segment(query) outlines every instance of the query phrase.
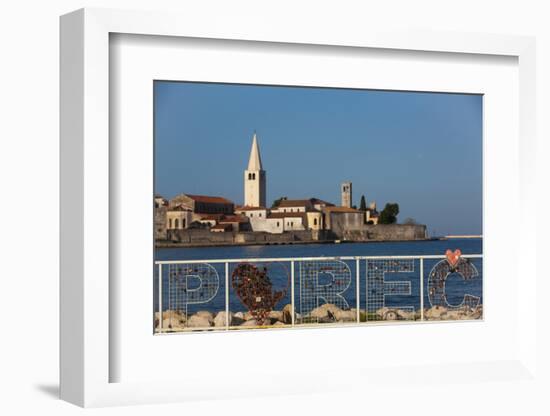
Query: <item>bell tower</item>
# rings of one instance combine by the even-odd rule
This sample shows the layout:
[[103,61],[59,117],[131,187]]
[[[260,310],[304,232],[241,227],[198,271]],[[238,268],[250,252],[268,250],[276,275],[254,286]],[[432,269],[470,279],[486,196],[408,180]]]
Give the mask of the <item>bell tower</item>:
[[349,208],[353,207],[352,206],[352,183],[350,182],[343,182],[341,185],[341,206]]
[[244,173],[244,205],[252,207],[266,207],[266,173],[263,169],[261,160],[259,147],[256,133],[254,133],[252,143],[249,159],[248,166]]

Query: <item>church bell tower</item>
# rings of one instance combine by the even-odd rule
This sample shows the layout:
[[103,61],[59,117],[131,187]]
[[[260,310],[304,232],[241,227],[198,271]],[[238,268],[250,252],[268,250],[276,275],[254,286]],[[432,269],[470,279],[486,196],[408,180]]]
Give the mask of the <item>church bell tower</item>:
[[259,147],[256,133],[254,133],[252,143],[248,166],[244,173],[244,205],[251,207],[266,207],[266,174],[262,167]]
[[353,207],[352,206],[353,201],[352,196],[352,183],[350,182],[343,182],[341,185],[341,206],[349,208]]

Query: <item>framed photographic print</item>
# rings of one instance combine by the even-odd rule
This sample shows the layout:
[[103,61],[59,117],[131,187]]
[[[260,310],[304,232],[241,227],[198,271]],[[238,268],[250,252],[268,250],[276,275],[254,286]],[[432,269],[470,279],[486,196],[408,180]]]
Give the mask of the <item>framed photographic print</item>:
[[[328,34],[319,26],[306,35],[297,27],[282,31],[267,23],[233,34],[235,21],[205,26],[190,16],[84,9],[61,18],[62,139],[61,392],[63,399],[85,406],[359,389],[382,389],[395,378],[403,381],[402,389],[451,372],[457,380],[523,380],[533,369],[536,323],[522,321],[533,301],[536,274],[532,263],[518,264],[534,245],[520,199],[529,197],[532,168],[533,46],[531,38],[466,34],[383,33],[372,28],[360,34]],[[339,383],[322,383],[328,374]],[[502,227],[513,219],[522,226]]]
[[[155,159],[155,333],[210,330],[259,329],[382,322],[482,319],[482,95],[474,94],[377,91],[371,90],[166,81],[154,81]],[[449,159],[455,160],[458,168],[445,179],[438,173],[449,169]],[[263,139],[249,126],[262,125]],[[387,202],[378,206],[376,200],[383,195]]]

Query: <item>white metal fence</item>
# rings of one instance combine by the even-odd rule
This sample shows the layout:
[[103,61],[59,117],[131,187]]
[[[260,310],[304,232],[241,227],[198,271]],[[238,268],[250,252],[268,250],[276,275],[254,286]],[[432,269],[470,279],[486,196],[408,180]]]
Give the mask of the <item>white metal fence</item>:
[[[321,324],[319,320],[311,319],[307,314],[325,303],[347,312],[345,321],[334,320],[333,324],[362,324],[390,319],[422,321],[433,318],[424,316],[431,307],[441,308],[446,311],[473,310],[481,307],[482,289],[482,254],[464,254],[456,265],[450,264],[445,255],[315,257],[217,259],[213,260],[171,260],[155,262],[155,290],[157,299],[155,303],[155,333],[206,330],[220,330],[302,326]],[[281,325],[262,324],[245,326],[232,324],[232,317],[236,310],[230,306],[239,304],[244,314],[249,312],[232,287],[232,274],[240,264],[251,264],[273,270],[275,265],[281,265],[283,270],[287,270],[289,279],[285,294],[290,309],[289,320]],[[476,296],[464,292],[462,302],[451,304],[447,301],[446,288],[447,277],[456,272],[465,280],[476,279],[480,288]],[[225,312],[223,326],[219,321],[202,326],[188,325],[192,308],[214,308],[212,315]],[[418,303],[412,306],[386,305],[387,296],[418,297]],[[184,323],[176,327],[164,323],[167,311],[180,314]],[[389,276],[398,273],[408,280],[385,279]],[[328,283],[321,284],[318,277],[323,274],[329,275]],[[284,282],[284,272],[279,272],[278,283]],[[387,310],[389,318],[379,315],[381,310]],[[425,268],[427,264],[431,267],[426,275]],[[354,319],[350,320],[350,312],[354,312]],[[410,288],[414,281],[415,293]],[[193,280],[196,285],[189,284]]]

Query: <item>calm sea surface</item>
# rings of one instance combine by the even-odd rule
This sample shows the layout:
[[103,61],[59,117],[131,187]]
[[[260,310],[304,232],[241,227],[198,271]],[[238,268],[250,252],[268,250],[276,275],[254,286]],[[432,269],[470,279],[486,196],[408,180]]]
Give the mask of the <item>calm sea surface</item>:
[[[330,244],[276,245],[187,248],[165,248],[156,250],[156,260],[199,260],[228,259],[267,258],[353,256],[439,255],[443,255],[447,249],[460,249],[463,254],[482,254],[482,239],[451,239],[432,241],[352,243]],[[482,281],[483,271],[481,258],[472,261],[479,273],[479,277],[466,282],[457,274],[450,275],[446,284],[448,301],[452,304],[460,304],[465,293],[482,297]],[[411,273],[387,273],[385,278],[389,281],[409,281],[411,285],[411,296],[385,296],[385,304],[390,307],[413,306],[418,309],[420,304],[420,287],[419,262],[415,261],[415,270]],[[290,301],[289,275],[290,263],[267,263],[268,274],[275,290],[287,290],[286,296],[276,305],[275,309],[280,309]],[[225,309],[224,265],[213,265],[219,275],[219,288],[215,297],[207,303],[187,306],[189,313],[199,310],[221,311]],[[342,295],[351,308],[356,306],[356,266],[355,261],[346,262],[353,276],[351,284]],[[430,306],[426,288],[429,272],[438,260],[424,260],[424,303],[426,307]],[[360,266],[360,298],[361,308],[365,308],[366,274],[364,262]],[[168,293],[169,282],[168,275],[163,272],[163,309],[170,309]],[[235,311],[247,311],[230,287],[230,310]],[[295,290],[297,311],[300,312],[299,267],[296,265]],[[158,310],[157,282],[158,274],[154,278],[155,287],[154,308]],[[320,276],[320,285],[330,281],[323,282]]]

